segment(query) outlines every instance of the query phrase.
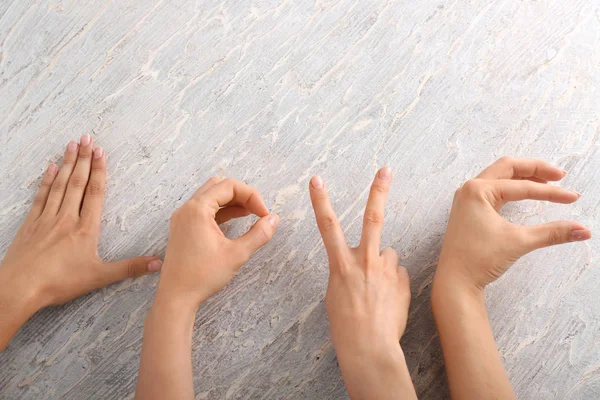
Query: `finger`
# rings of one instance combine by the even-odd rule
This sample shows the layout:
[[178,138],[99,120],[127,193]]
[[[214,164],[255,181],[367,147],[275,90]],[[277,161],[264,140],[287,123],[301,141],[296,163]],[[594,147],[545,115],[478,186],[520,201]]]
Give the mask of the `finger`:
[[380,253],[381,257],[383,257],[386,262],[395,267],[398,267],[398,263],[399,259],[397,252],[394,249],[390,248],[385,248]]
[[229,206],[220,209],[215,216],[215,221],[216,219],[217,224],[222,224],[232,219],[237,218],[243,217],[247,216],[251,214],[251,212],[245,208],[240,206]]
[[56,177],[58,170],[58,166],[53,163],[48,166],[41,183],[38,191],[34,199],[32,207],[28,216],[28,220],[34,220],[38,218],[42,213],[46,204],[48,196],[50,192],[51,187]]
[[104,263],[100,266],[101,270],[101,277],[99,282],[103,287],[116,282],[129,278],[133,278],[156,272],[162,268],[162,261],[154,257],[146,257],[142,256],[108,263]]
[[91,230],[96,231],[100,229],[106,181],[106,157],[102,147],[95,147],[93,154],[93,158],[91,164],[91,171],[89,181],[85,193],[81,210],[81,224]]
[[78,145],[76,141],[71,141],[68,145],[63,159],[62,164],[50,190],[43,213],[50,215],[56,215],[58,212],[63,201],[64,196],[68,181],[74,168],[77,159]]
[[279,217],[275,214],[271,214],[257,221],[248,232],[233,241],[236,248],[236,252],[240,255],[240,265],[246,262],[252,255],[255,252],[271,240],[279,224]]
[[198,198],[201,194],[205,193],[208,189],[221,182],[224,178],[218,176],[214,176],[207,180],[208,181],[196,190],[192,197],[194,198]]
[[311,180],[309,186],[310,196],[318,227],[328,254],[330,258],[335,258],[340,252],[349,250],[338,220],[329,199],[327,190],[323,180],[318,176],[314,176]]
[[523,159],[508,157],[502,157],[479,174],[476,178],[483,179],[524,179],[550,181],[557,181],[563,179],[567,172],[542,160],[532,159]]
[[365,210],[363,224],[360,247],[365,247],[368,251],[379,253],[381,235],[383,229],[385,205],[392,177],[392,173],[390,167],[384,167],[378,171],[371,187],[369,196]]
[[526,199],[548,201],[556,203],[569,204],[574,202],[580,197],[579,193],[556,186],[538,183],[525,180],[521,181],[509,180],[498,180],[489,182],[493,183],[491,187],[494,195],[491,201],[496,206],[501,206],[507,202],[524,200]]
[[247,209],[254,214],[260,217],[264,217],[270,214],[260,193],[255,189],[243,183],[233,179],[227,178],[209,188],[197,198],[201,199],[206,199],[216,215],[222,206],[233,205],[241,206]]
[[578,222],[568,221],[558,221],[530,227],[522,227],[525,234],[525,239],[526,251],[529,252],[541,248],[570,242],[583,241],[590,239],[592,235],[591,231],[586,227]]
[[89,134],[83,134],[80,140],[80,144],[77,161],[72,174],[70,176],[64,198],[59,213],[67,215],[79,216],[84,196],[90,175],[90,170],[92,162],[93,152],[93,140]]

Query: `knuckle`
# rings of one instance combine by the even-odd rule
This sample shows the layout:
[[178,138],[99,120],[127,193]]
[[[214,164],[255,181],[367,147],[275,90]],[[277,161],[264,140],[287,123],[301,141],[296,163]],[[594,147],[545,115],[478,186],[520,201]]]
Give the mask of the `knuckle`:
[[83,151],[79,153],[78,158],[78,159],[83,161],[91,159],[92,153],[91,151]]
[[508,165],[509,165],[513,164],[515,160],[513,157],[507,156],[503,156],[497,160],[497,163]]
[[227,184],[225,185],[233,186],[238,183],[238,181],[232,178],[226,178],[224,179],[223,179],[222,183]]
[[137,271],[135,267],[135,263],[132,261],[128,261],[126,265],[126,269],[127,277],[132,278],[136,277],[137,275]]
[[558,229],[551,229],[548,234],[548,240],[551,245],[555,245],[560,244],[564,241],[562,232]]
[[96,196],[104,194],[105,190],[105,185],[100,182],[96,181],[91,181],[88,186],[88,194],[91,196]]
[[315,190],[314,192],[313,190],[312,196],[313,200],[317,202],[323,202],[327,200],[328,199],[328,195],[326,191],[324,190]]
[[371,188],[372,192],[379,194],[383,194],[387,193],[388,189],[388,185],[378,181],[378,182],[373,183]]
[[76,157],[72,158],[70,157],[68,157],[63,159],[62,164],[63,168],[65,166],[73,166],[76,162],[77,158]]
[[262,226],[258,229],[261,241],[261,242],[265,243],[269,241],[271,237],[271,233],[264,227]]
[[335,217],[331,215],[324,215],[319,218],[319,219],[318,223],[322,230],[325,231],[329,231],[334,228],[337,222]]
[[195,218],[193,219],[204,217],[206,213],[206,207],[205,203],[200,200],[191,199],[178,209],[176,213],[184,218]]
[[481,183],[476,180],[473,179],[466,182],[458,189],[457,194],[461,195],[462,196],[469,196],[467,197],[473,196],[479,193],[481,189]]
[[68,184],[75,188],[82,188],[86,186],[87,184],[87,177],[77,175],[73,175],[75,176],[72,176]]
[[365,212],[364,217],[365,221],[372,224],[382,224],[384,219],[383,212],[382,214],[379,210],[371,209],[367,209]]
[[42,193],[38,193],[34,198],[34,204],[41,204],[45,202],[46,198]]
[[66,187],[66,183],[65,181],[61,179],[62,180],[56,180],[53,184],[51,190],[54,192],[60,192],[64,191]]
[[51,178],[45,178],[41,181],[40,186],[40,188],[44,188],[46,189],[51,187],[53,182],[53,179]]

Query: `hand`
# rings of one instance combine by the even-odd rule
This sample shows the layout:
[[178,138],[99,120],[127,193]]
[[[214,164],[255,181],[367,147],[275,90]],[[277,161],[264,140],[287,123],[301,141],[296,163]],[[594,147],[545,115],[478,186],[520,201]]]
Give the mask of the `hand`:
[[[270,241],[279,223],[278,215],[269,213],[259,192],[240,182],[230,179],[215,178],[211,179],[196,192],[191,199],[173,214],[165,261],[155,299],[145,321],[143,349],[135,399],[149,399],[194,398],[191,355],[193,327],[197,308],[201,303],[224,287],[232,278],[236,272],[257,250]],[[233,218],[245,216],[251,213],[261,217],[245,235],[233,240],[227,239],[218,225]]]
[[[279,223],[279,216],[270,214],[259,192],[255,189],[235,180],[213,177],[199,189],[192,198],[172,215],[170,232],[165,259],[165,265],[161,274],[157,298],[161,295],[172,300],[180,299],[195,309],[206,299],[220,290],[229,282],[240,267],[247,262],[251,255],[271,239]],[[234,218],[245,216],[251,213],[261,217],[247,233],[234,240],[226,238],[218,225]]]
[[559,221],[531,227],[516,225],[504,219],[498,212],[507,202],[529,199],[568,204],[574,202],[580,197],[578,193],[546,183],[561,180],[567,173],[540,160],[503,158],[483,171],[479,176],[467,182],[456,192],[436,274],[436,280],[458,280],[469,288],[483,289],[486,285],[497,279],[516,261],[522,256],[538,248],[574,241],[588,240],[592,233],[580,223],[569,221]]
[[310,194],[318,226],[328,254],[330,266],[330,276],[325,300],[330,326],[332,340],[349,394],[353,398],[398,398],[402,393],[415,397],[399,341],[406,327],[410,298],[409,278],[406,269],[398,266],[398,255],[391,247],[380,251],[380,239],[383,227],[385,202],[391,181],[391,169],[386,167],[379,171],[373,182],[365,211],[360,245],[356,248],[351,248],[347,245],[341,228],[328,198],[328,192],[321,177],[313,177],[310,186]]
[[[92,138],[88,135],[83,135],[80,147],[74,140],[68,144],[60,171],[55,164],[51,164],[46,171],[30,212],[5,255],[0,267],[0,280],[3,288],[15,288],[19,298],[27,301],[30,314],[45,306],[64,303],[93,290],[123,279],[157,271],[162,264],[155,257],[139,257],[111,263],[102,262],[97,253],[106,176],[106,161],[103,150],[99,147],[94,148]],[[12,317],[0,307],[0,321],[7,323]],[[1,349],[10,338],[3,336],[0,340]]]

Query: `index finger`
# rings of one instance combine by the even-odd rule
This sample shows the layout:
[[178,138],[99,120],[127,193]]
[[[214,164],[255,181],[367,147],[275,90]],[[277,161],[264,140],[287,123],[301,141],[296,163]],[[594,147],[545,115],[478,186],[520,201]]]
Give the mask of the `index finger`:
[[523,159],[508,157],[502,157],[479,174],[476,178],[481,179],[520,179],[550,181],[559,181],[566,175],[566,171],[556,167],[542,160],[534,159]]
[[370,251],[375,251],[379,254],[380,243],[383,227],[385,206],[392,176],[391,170],[388,166],[379,170],[372,184],[363,219],[363,226],[361,240],[361,246],[365,246]]
[[256,189],[234,179],[228,178],[215,184],[199,195],[199,199],[205,198],[208,199],[208,203],[213,210],[215,214],[224,206],[233,205],[244,207],[252,213],[262,218],[270,213],[260,193]]
[[576,192],[556,186],[527,181],[502,180],[492,181],[493,197],[491,201],[494,206],[501,206],[508,202],[526,200],[534,200],[549,201],[555,203],[569,204],[579,200],[580,194]]
[[323,181],[319,176],[314,176],[311,180],[309,186],[310,196],[318,227],[322,237],[328,254],[330,258],[334,257],[342,251],[348,248],[340,225],[329,199],[327,190]]

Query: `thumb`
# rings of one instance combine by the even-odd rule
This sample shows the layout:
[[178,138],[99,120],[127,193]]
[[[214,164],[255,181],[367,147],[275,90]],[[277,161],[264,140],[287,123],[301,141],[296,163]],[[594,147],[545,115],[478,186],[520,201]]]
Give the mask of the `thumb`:
[[526,246],[528,252],[541,248],[571,242],[587,240],[591,238],[591,231],[586,227],[579,223],[571,221],[558,221],[531,227],[525,227],[526,231]]
[[103,264],[103,276],[104,284],[106,285],[129,278],[132,278],[144,275],[158,271],[162,266],[162,261],[155,257],[141,256]]
[[275,214],[270,214],[258,220],[247,233],[234,240],[235,245],[240,249],[244,259],[247,261],[252,255],[255,252],[271,240],[279,224],[280,218]]

